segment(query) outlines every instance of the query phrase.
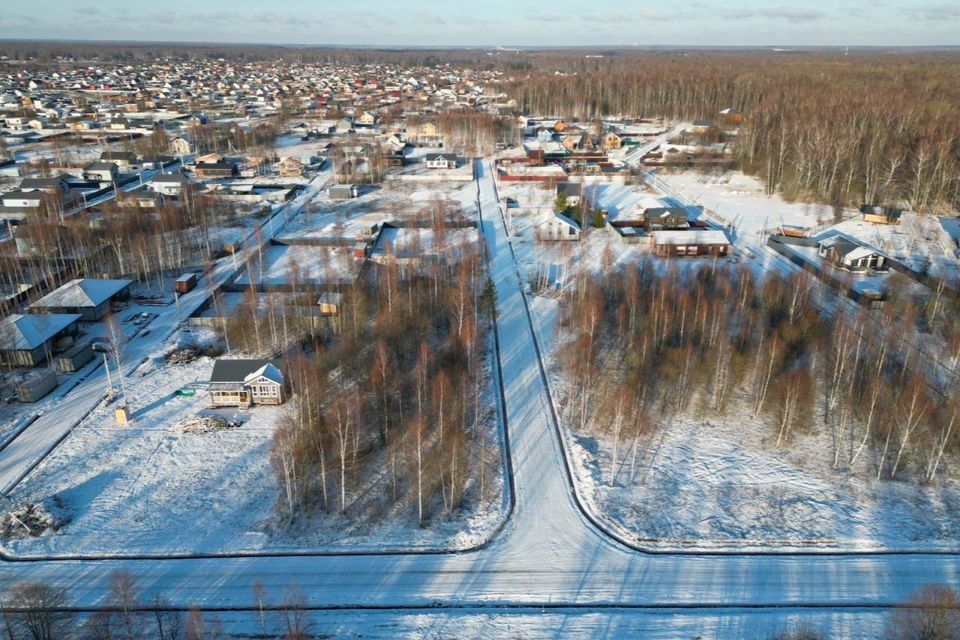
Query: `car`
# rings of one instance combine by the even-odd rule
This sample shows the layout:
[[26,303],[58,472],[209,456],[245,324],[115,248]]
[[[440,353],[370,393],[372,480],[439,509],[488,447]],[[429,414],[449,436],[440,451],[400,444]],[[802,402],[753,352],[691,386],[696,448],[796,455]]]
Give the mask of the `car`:
[[91,346],[92,350],[98,353],[111,353],[113,350],[113,346],[108,340],[102,339],[93,342]]

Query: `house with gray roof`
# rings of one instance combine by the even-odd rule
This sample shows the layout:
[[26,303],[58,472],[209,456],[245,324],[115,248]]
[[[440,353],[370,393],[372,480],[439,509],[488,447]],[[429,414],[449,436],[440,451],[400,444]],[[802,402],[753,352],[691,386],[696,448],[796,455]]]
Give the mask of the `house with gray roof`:
[[252,405],[278,405],[284,402],[284,377],[278,365],[266,359],[217,359],[210,378],[209,391],[212,407],[233,407],[248,408]]
[[0,363],[13,367],[32,367],[41,364],[52,354],[54,343],[64,337],[77,335],[80,314],[48,314],[30,315],[14,314],[0,321]]
[[95,322],[105,316],[112,301],[129,299],[130,280],[90,279],[75,279],[65,284],[28,306],[29,310],[34,313],[59,314],[79,314],[83,322]]

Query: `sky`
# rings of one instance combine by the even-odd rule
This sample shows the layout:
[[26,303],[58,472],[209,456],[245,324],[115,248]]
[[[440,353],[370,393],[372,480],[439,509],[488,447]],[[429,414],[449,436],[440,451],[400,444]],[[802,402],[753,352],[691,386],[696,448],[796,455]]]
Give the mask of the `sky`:
[[637,46],[670,45],[686,46],[895,45],[960,45],[960,0],[645,0],[486,0],[479,2],[460,0],[166,0],[162,1],[3,0],[0,12],[0,39],[31,39],[131,40],[328,45],[424,46]]

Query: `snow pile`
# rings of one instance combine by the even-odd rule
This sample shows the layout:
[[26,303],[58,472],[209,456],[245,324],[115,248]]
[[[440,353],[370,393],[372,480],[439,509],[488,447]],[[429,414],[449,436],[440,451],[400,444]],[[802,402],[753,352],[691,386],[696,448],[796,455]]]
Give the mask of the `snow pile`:
[[67,524],[67,520],[55,514],[44,505],[31,502],[18,505],[6,513],[0,521],[0,535],[5,540],[40,536],[48,531],[57,532],[63,525]]
[[236,421],[226,419],[218,416],[207,415],[190,418],[171,428],[172,432],[179,435],[188,434],[195,435],[204,434],[227,429],[231,429],[239,427],[241,423]]

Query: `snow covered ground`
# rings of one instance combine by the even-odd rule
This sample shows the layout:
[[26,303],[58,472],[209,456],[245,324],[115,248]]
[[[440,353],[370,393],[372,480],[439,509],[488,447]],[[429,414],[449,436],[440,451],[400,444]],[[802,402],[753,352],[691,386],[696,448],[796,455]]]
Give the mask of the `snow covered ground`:
[[[646,640],[674,640],[692,638],[703,640],[770,640],[775,634],[800,627],[823,632],[825,637],[852,640],[871,640],[882,636],[888,613],[882,610],[821,612],[792,609],[717,610],[600,608],[567,609],[518,607],[509,610],[447,609],[438,611],[408,610],[371,612],[311,611],[304,614],[308,632],[316,637],[376,639],[444,640],[450,638],[474,638],[539,640],[556,639],[636,638]],[[278,613],[267,613],[261,625],[259,613],[220,613],[215,615],[232,639],[262,638],[264,634],[282,635],[286,628]]]
[[[832,470],[832,435],[821,430],[799,436],[789,448],[775,449],[776,433],[763,419],[755,419],[741,406],[724,416],[693,417],[687,414],[661,427],[657,433],[638,442],[637,455],[623,457],[616,487],[609,487],[611,443],[603,437],[582,437],[565,428],[581,495],[608,526],[641,546],[659,548],[751,548],[774,549],[816,547],[853,550],[954,549],[960,532],[960,478],[951,471],[931,487],[912,482],[874,481],[875,460],[862,455],[855,469]],[[513,218],[520,239],[515,244],[519,264],[533,271],[543,264],[560,264],[568,282],[581,265],[595,272],[603,262],[604,250],[613,254],[608,259],[614,265],[637,259],[644,253],[634,245],[626,245],[615,235],[594,231],[583,243],[530,242],[523,222]],[[530,297],[531,308],[549,364],[560,345],[555,330],[561,299],[551,294]],[[564,378],[552,363],[549,372],[556,403],[563,404]]]
[[507,237],[498,224],[489,163],[484,163],[480,191],[498,294],[498,321],[516,502],[512,516],[494,542],[480,550],[461,554],[319,555],[292,558],[276,557],[0,563],[0,579],[8,582],[34,580],[65,588],[74,605],[100,607],[112,571],[127,571],[139,581],[145,600],[161,594],[179,606],[206,609],[257,605],[251,587],[258,580],[273,598],[294,584],[313,606],[336,609],[313,614],[316,632],[343,637],[524,637],[763,638],[799,619],[810,619],[828,638],[878,638],[888,610],[922,584],[934,582],[958,587],[960,556],[954,554],[828,556],[676,553],[656,554],[637,553],[603,535],[579,510],[564,467],[564,450],[553,428],[519,286],[520,278]]
[[703,206],[712,212],[719,221],[732,225],[740,236],[747,235],[757,237],[775,232],[780,225],[797,226],[814,229],[821,229],[836,223],[838,215],[842,220],[858,215],[858,211],[847,209],[836,210],[829,205],[804,203],[788,203],[780,195],[767,196],[764,192],[763,184],[757,179],[739,172],[705,173],[691,170],[674,173],[660,172],[656,174],[660,181],[679,194],[689,203]]

